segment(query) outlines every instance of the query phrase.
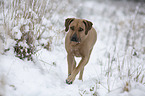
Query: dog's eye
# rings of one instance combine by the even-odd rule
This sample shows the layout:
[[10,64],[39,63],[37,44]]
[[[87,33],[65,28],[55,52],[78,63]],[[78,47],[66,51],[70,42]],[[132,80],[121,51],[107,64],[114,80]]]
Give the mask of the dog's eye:
[[84,29],[80,27],[78,31],[80,32],[84,30]]
[[74,26],[70,27],[71,29],[72,30],[74,31]]

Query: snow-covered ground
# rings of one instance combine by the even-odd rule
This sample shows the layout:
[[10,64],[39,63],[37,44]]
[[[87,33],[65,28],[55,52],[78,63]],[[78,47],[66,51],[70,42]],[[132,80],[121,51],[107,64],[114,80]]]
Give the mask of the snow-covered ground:
[[[93,22],[93,26],[97,31],[98,35],[98,39],[95,45],[90,58],[89,63],[85,67],[83,78],[83,81],[78,80],[78,75],[72,85],[66,84],[67,72],[67,60],[66,56],[67,54],[64,47],[64,40],[65,36],[60,40],[61,44],[57,44],[53,41],[51,51],[39,47],[40,49],[33,57],[33,61],[22,60],[16,57],[15,56],[13,47],[10,50],[5,52],[2,51],[0,55],[0,96],[145,96],[145,77],[144,79],[145,71],[145,64],[144,66],[145,58],[144,54],[145,50],[145,42],[139,43],[135,41],[135,46],[131,45],[131,36],[127,38],[129,30],[133,30],[132,28],[136,23],[138,27],[134,27],[135,32],[134,34],[142,37],[135,37],[139,42],[144,41],[145,33],[141,33],[145,31],[145,10],[142,10],[145,8],[144,4],[138,3],[129,2],[125,3],[126,1],[113,2],[89,1],[79,1],[80,3],[77,7],[76,18],[84,18],[89,20]],[[6,37],[7,44],[3,44],[3,40],[0,40],[0,46],[5,45],[5,49],[11,47],[16,42],[11,39]],[[68,13],[67,16],[72,17],[73,15]],[[80,58],[76,58],[77,62],[79,62]],[[64,19],[60,22],[65,21]],[[59,30],[64,30],[63,28]],[[129,44],[125,42],[129,42],[130,46]],[[126,7],[124,6],[129,5]]]

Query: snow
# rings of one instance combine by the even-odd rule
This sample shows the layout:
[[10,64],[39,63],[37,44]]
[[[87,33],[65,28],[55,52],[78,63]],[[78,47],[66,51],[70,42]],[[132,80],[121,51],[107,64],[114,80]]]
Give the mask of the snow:
[[12,36],[13,34],[14,38],[19,39],[21,38],[22,34],[19,29],[20,28],[14,27],[12,31]]
[[[37,53],[38,56],[37,61],[35,64],[32,62],[28,61],[24,61],[19,59],[14,56],[10,55],[1,55],[0,57],[1,65],[1,69],[0,69],[2,73],[6,79],[6,84],[8,85],[5,85],[7,90],[6,89],[5,95],[8,96],[16,96],[25,94],[25,96],[52,96],[50,95],[59,96],[69,96],[67,95],[74,96],[74,95],[77,96],[79,95],[79,90],[81,90],[83,92],[85,90],[89,92],[90,88],[95,85],[95,79],[93,80],[90,72],[85,81],[84,82],[77,80],[77,78],[73,85],[67,85],[65,82],[65,80],[67,76],[67,66],[66,57],[65,50],[60,48],[58,52],[48,52],[48,51],[44,49],[45,50],[39,51],[41,53]],[[88,70],[89,72],[89,69],[87,69],[86,74]],[[39,64],[39,66],[35,66],[38,64]],[[86,88],[87,86],[87,89],[83,89]],[[84,79],[86,77],[85,75]],[[46,62],[41,62],[44,61]]]
[[[49,36],[54,38],[51,42],[52,44],[51,51],[46,50],[41,46],[36,47],[37,51],[33,56],[33,61],[22,60],[15,56],[13,46],[17,43],[8,36],[4,41],[0,38],[0,46],[4,46],[5,49],[11,49],[8,51],[4,52],[4,48],[0,47],[2,51],[0,51],[0,96],[145,96],[145,87],[144,83],[145,83],[144,77],[145,69],[144,61],[145,55],[143,54],[144,50],[145,43],[135,43],[134,49],[132,46],[128,46],[126,51],[125,51],[127,39],[126,39],[128,31],[134,26],[133,23],[138,27],[134,27],[138,32],[136,33],[137,37],[135,37],[139,42],[143,40],[145,35],[143,32],[145,28],[141,27],[145,24],[144,19],[144,15],[134,16],[134,11],[141,10],[137,9],[143,6],[135,7],[139,4],[135,4],[132,10],[134,10],[133,12],[129,11],[132,8],[128,9],[123,7],[116,2],[116,4],[107,2],[95,1],[85,1],[80,3],[78,8],[76,17],[83,18],[93,22],[93,26],[97,31],[98,39],[94,47],[89,61],[85,68],[83,77],[83,81],[78,80],[78,74],[75,80],[71,85],[66,84],[67,72],[67,54],[65,50],[64,42],[66,33],[60,28],[64,28],[63,24],[62,26],[57,26],[63,22],[64,17],[69,16],[70,17],[74,16],[73,12],[68,13],[60,20],[59,14],[52,14],[52,21],[42,16],[42,25],[49,27],[43,35],[42,33],[43,38],[38,42],[47,45],[47,39],[42,39]],[[21,35],[20,29],[21,25],[25,24],[25,31],[28,32],[30,27],[27,25],[30,21],[21,17],[19,24],[16,27],[12,28],[12,33],[15,39],[20,39]],[[131,45],[133,41],[131,41],[135,35],[130,33],[129,41],[127,42]],[[25,40],[20,44],[28,48]],[[34,31],[37,32],[37,27],[40,27],[39,23],[38,25],[35,25]],[[37,14],[30,9],[32,12],[35,18],[37,18]],[[52,23],[59,22],[54,27]],[[78,64],[81,58],[76,58]],[[57,32],[64,32],[58,36]],[[45,28],[43,27],[39,30],[41,31]],[[127,91],[123,88],[128,88],[128,91]],[[69,6],[68,9],[72,9]],[[128,2],[128,4],[133,4],[131,3]],[[133,22],[131,20],[135,20]],[[135,54],[135,56],[131,55]],[[142,35],[138,34],[141,33]]]

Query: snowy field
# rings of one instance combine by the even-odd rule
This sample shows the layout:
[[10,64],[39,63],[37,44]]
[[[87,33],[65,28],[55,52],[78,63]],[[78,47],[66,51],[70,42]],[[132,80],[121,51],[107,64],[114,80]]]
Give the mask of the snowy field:
[[[23,34],[21,28],[22,24],[26,25],[24,30],[28,33],[31,29],[29,25],[31,21],[30,18],[22,18],[21,15],[22,11],[14,11],[14,15],[16,12],[20,13],[20,18],[16,20],[11,18],[15,16],[10,15],[12,10],[6,10],[12,7],[6,6],[6,7],[0,6],[3,8],[3,12],[1,9],[0,19],[3,23],[0,22],[0,85],[0,96],[145,96],[145,29],[145,3],[136,2],[120,1],[95,1],[80,0],[76,2],[66,0],[57,2],[57,0],[54,0],[54,2],[47,2],[51,4],[51,8],[50,14],[44,14],[41,19],[41,24],[34,21],[34,27],[33,31],[36,36],[35,31],[39,30],[40,33],[45,33],[39,35],[42,39],[39,39],[34,42],[36,52],[32,56],[33,60],[29,61],[25,59],[23,60],[17,57],[15,51],[14,47],[17,43],[17,38],[19,41]],[[67,54],[64,47],[64,43],[65,37],[67,33],[64,30],[64,22],[67,17],[83,18],[89,20],[93,22],[93,26],[96,30],[98,34],[98,38],[91,55],[89,62],[85,67],[83,78],[83,81],[78,80],[78,75],[72,85],[66,84],[67,72]],[[35,13],[33,8],[28,10],[32,12],[33,18],[38,19],[39,17],[39,10]],[[50,48],[46,48],[39,45],[47,45],[49,39],[50,44]],[[6,2],[6,5],[9,3],[13,4],[14,0],[8,0],[9,2]],[[27,47],[27,42],[22,42],[21,45]],[[78,64],[80,58],[76,58]],[[18,10],[16,6],[13,10]],[[32,3],[33,7],[35,4],[33,1]],[[45,11],[49,11],[46,8]],[[16,3],[13,5],[18,5]],[[57,6],[57,8],[52,8]],[[70,4],[69,6],[66,4]],[[5,19],[1,20],[1,18]],[[48,39],[43,38],[47,38],[48,35]]]

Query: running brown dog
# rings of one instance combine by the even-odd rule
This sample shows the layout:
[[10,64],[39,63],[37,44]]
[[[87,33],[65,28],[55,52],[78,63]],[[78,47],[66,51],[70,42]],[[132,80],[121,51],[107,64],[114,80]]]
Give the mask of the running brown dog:
[[[66,79],[66,83],[71,85],[74,80],[77,74],[80,72],[79,79],[79,80],[83,80],[82,79],[84,68],[84,66],[88,63],[90,56],[92,50],[95,43],[97,39],[97,34],[95,30],[92,26],[93,25],[92,22],[88,21],[89,20],[79,19],[71,18],[67,18],[65,21],[65,31],[67,32],[69,30],[65,39],[65,46],[67,53],[68,69],[68,78]],[[82,57],[82,58],[77,67],[76,66],[76,62],[74,56],[78,57]]]

